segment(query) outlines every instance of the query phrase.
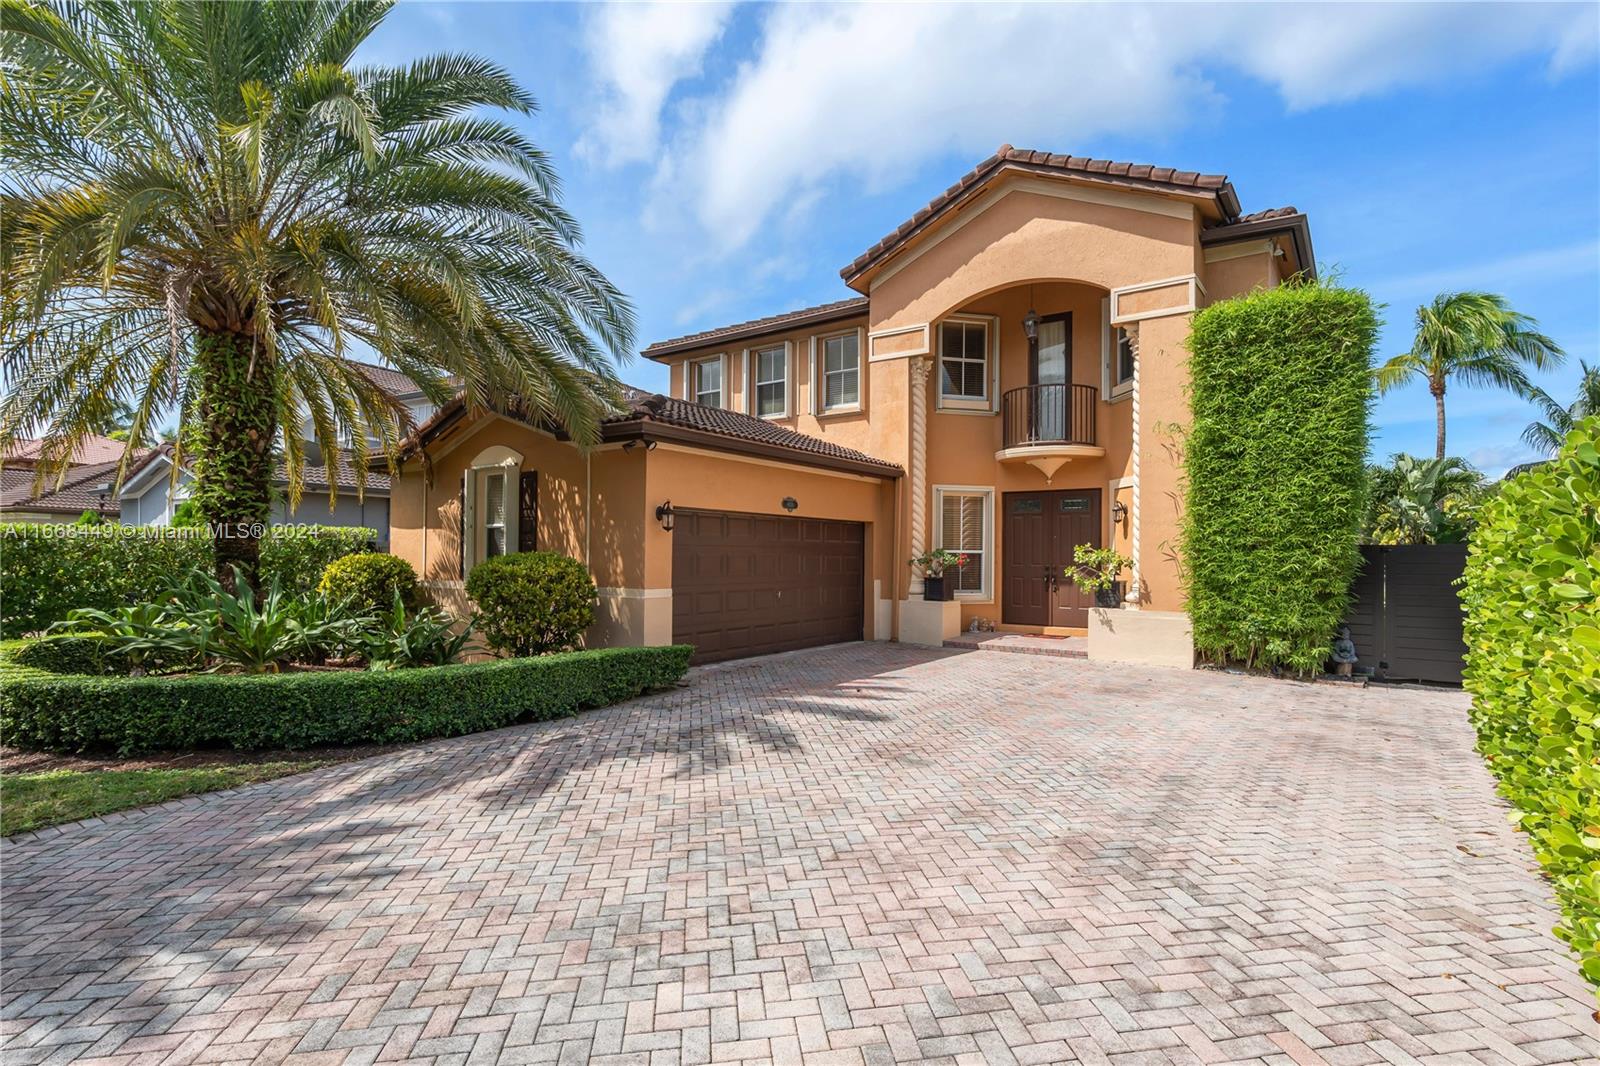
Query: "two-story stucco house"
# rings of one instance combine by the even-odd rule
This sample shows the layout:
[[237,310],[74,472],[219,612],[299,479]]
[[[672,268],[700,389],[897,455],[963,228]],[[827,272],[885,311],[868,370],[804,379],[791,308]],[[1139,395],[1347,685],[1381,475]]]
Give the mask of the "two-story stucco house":
[[[857,297],[652,344],[643,354],[670,367],[670,396],[638,396],[606,426],[603,444],[586,452],[518,418],[448,405],[417,433],[392,492],[391,550],[410,558],[443,601],[460,600],[462,576],[478,558],[520,547],[560,550],[587,562],[601,590],[601,617],[589,638],[596,643],[694,642],[706,660],[862,637],[935,643],[980,617],[1017,632],[1080,633],[1089,623],[1089,600],[1063,575],[1077,544],[1113,545],[1134,560],[1123,630],[1169,641],[1184,604],[1177,550],[1181,494],[1177,428],[1187,423],[1185,343],[1195,309],[1315,269],[1307,218],[1290,207],[1244,215],[1227,177],[1002,148],[840,272]],[[926,602],[909,560],[935,546],[966,553],[953,604]]]

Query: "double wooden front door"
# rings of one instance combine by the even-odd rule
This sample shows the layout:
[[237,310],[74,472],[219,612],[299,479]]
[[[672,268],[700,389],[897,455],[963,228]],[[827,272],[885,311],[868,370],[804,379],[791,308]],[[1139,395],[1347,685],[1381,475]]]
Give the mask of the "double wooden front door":
[[1101,545],[1101,495],[1099,489],[1004,493],[1002,550],[1003,556],[1002,621],[1012,624],[1084,628],[1088,623],[1088,610],[1093,604],[1092,594],[1081,592],[1065,571],[1072,564],[1074,549],[1079,544]]

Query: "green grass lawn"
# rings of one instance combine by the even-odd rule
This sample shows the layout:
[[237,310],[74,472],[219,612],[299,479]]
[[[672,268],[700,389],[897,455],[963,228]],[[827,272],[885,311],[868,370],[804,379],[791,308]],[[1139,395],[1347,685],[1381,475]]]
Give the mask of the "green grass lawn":
[[325,759],[226,764],[192,767],[124,769],[55,769],[36,772],[0,772],[0,837],[112,812],[307,771],[333,760]]

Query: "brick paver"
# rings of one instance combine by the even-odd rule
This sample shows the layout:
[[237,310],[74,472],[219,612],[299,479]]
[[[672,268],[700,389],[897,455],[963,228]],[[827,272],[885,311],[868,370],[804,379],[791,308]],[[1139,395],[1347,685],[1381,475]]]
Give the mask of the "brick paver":
[[8,1065],[81,1058],[110,1062],[522,1062],[1049,1063],[1556,1063],[1600,1058],[1587,994],[1550,930],[1556,916],[1471,747],[1460,694],[1317,686],[1036,657],[859,645],[699,671],[688,688],[562,722],[483,734],[12,842],[4,847],[4,1057]]

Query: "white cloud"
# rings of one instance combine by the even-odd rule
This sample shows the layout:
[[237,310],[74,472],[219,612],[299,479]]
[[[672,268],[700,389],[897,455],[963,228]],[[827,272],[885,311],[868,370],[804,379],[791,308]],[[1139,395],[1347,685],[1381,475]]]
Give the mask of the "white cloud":
[[[682,109],[656,166],[646,218],[658,224],[690,221],[723,250],[739,247],[773,218],[792,220],[832,182],[846,178],[871,190],[885,188],[932,157],[955,150],[977,161],[1001,142],[1066,151],[1097,137],[1151,136],[1226,106],[1211,78],[1227,69],[1272,85],[1291,109],[1312,108],[1398,88],[1476,75],[1495,65],[1529,55],[1549,55],[1553,74],[1588,61],[1595,50],[1597,11],[1586,5],[1051,5],[870,5],[777,5],[767,10],[759,42],[727,83]],[[628,145],[654,145],[663,107],[678,79],[697,76],[705,50],[723,26],[724,12],[713,25],[680,29],[679,45],[654,43],[641,59],[615,38],[595,54],[620,104],[602,117],[601,130],[627,131]],[[607,9],[603,19],[635,42],[659,35],[638,25],[663,17],[622,6]]]
[[576,145],[578,155],[612,166],[652,159],[658,147],[662,111],[676,83],[699,75],[705,54],[723,32],[732,9],[731,3],[666,3],[602,4],[593,8],[586,27],[587,51],[601,85],[603,101],[593,126]]

